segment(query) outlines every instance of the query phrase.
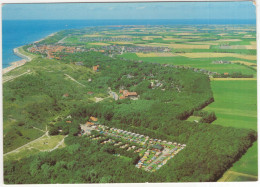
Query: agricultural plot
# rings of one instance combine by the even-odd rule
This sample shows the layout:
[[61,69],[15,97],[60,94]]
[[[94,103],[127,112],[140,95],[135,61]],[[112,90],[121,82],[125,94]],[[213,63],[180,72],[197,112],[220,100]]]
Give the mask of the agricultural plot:
[[[237,80],[232,81],[212,81],[211,84],[214,94],[215,102],[204,109],[210,111],[215,111],[217,116],[217,120],[212,123],[214,124],[220,124],[226,126],[230,126],[236,128],[241,128],[252,129],[257,130],[257,105],[256,80],[249,81]],[[255,142],[252,147],[248,150],[246,154],[229,169],[219,181],[233,181],[256,180],[258,172],[257,162],[257,142]],[[244,176],[249,175],[249,178]],[[246,87],[248,89],[243,89]]]
[[245,55],[233,53],[185,53],[181,54],[181,53],[178,55],[190,58],[213,58],[230,57],[242,59],[249,60],[256,60],[256,56],[254,55]]
[[101,43],[88,43],[91,45],[106,46],[111,44],[106,43],[103,43],[99,42]]
[[[229,57],[221,58],[189,58],[182,56],[174,56],[177,53],[158,53],[163,56],[154,56],[159,54],[155,53],[143,54],[134,54],[128,53],[123,55],[123,57],[129,59],[140,60],[154,63],[169,64],[174,65],[191,67],[195,68],[204,69],[211,71],[211,72],[224,73],[228,72],[229,73],[240,72],[244,74],[256,74],[256,71],[249,68],[245,66],[237,64],[214,64],[211,62],[218,60],[234,61],[238,62],[239,61],[234,58]],[[254,65],[255,63],[250,62]],[[172,56],[168,56],[168,55],[172,55]]]
[[[211,84],[213,90],[215,102],[204,108],[209,111],[214,111],[219,118],[212,124],[220,124],[224,126],[231,126],[237,128],[247,128],[256,130],[257,128],[256,124],[257,120],[257,108],[256,97],[257,99],[256,90],[257,85],[255,80],[248,81],[239,80],[235,81],[212,81]],[[243,89],[246,87],[248,89]]]

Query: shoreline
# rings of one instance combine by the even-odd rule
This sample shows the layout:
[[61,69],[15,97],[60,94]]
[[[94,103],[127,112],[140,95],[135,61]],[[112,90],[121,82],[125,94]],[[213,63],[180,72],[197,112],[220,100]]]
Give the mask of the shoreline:
[[23,54],[19,52],[19,48],[24,47],[22,46],[18,47],[13,49],[15,55],[18,56],[22,58],[22,60],[17,61],[9,63],[12,65],[2,69],[2,75],[3,75],[13,70],[14,69],[23,65],[27,62],[31,61],[32,59],[32,58]]
[[[24,46],[19,46],[21,47],[14,48],[13,51],[15,55],[23,59],[20,59],[22,60],[12,62],[11,61],[10,66],[7,67],[2,69],[2,75],[3,75],[13,70],[18,67],[22,66],[23,65],[27,62],[31,61],[33,59],[29,56],[27,56],[19,51],[19,49],[23,47]],[[38,43],[49,37],[53,36],[58,32],[53,32],[55,33],[52,33],[45,37],[39,40],[33,42],[32,44]]]

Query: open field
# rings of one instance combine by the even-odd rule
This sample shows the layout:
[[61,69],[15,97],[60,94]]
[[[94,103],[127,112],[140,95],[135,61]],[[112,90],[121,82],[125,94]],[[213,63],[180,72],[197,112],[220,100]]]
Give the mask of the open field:
[[135,54],[139,57],[171,57],[178,56],[172,53],[137,53]]
[[222,46],[219,48],[224,49],[254,49],[255,50],[256,49],[256,45],[232,45],[228,46]]
[[230,61],[233,63],[238,63],[243,64],[249,66],[254,66],[257,70],[256,66],[256,63],[254,63],[243,61]]
[[[212,64],[212,62],[216,60],[220,60],[220,58],[189,58],[182,56],[164,56],[158,57],[158,56],[154,57],[145,57],[145,56],[145,55],[149,55],[151,54],[137,54],[130,53],[122,55],[122,57],[129,59],[139,60],[156,63],[166,64],[187,66],[196,68],[205,69],[213,72],[224,73],[226,72],[231,73],[236,72],[240,72],[244,74],[255,74],[257,73],[253,70],[245,66],[237,64]],[[221,60],[234,61],[238,61],[238,59],[229,57],[224,57],[226,58],[221,58]],[[168,53],[159,53],[161,55],[166,54]],[[143,55],[144,57],[139,57],[138,55]],[[171,53],[174,55],[177,53]],[[154,56],[157,54],[153,53]],[[249,62],[250,63],[254,64],[255,63]]]
[[218,182],[232,182],[230,181],[234,182],[237,181],[235,182],[244,181],[257,181],[257,176],[251,175],[246,174],[232,171],[227,171],[224,175]]
[[4,155],[4,160],[18,160],[22,158],[27,157],[40,152],[43,151],[47,151],[52,149],[56,147],[62,140],[65,136],[61,135],[53,136],[48,136],[46,135],[41,138],[37,140],[32,143],[30,143],[25,146],[17,151],[16,151],[5,156]]
[[190,58],[207,58],[224,57],[231,57],[243,59],[250,60],[256,60],[256,55],[245,55],[233,53],[182,53],[178,55]]
[[242,81],[250,81],[255,80],[256,82],[257,78],[210,78],[210,80],[215,81],[239,81],[237,80]]
[[[229,126],[237,128],[245,128],[250,129],[257,130],[257,104],[256,81],[240,81],[212,81],[211,83],[214,95],[215,102],[206,107],[204,110],[215,111],[217,116],[217,120],[212,123],[214,124],[220,124],[225,126]],[[246,154],[228,170],[220,180],[221,181],[236,181],[255,180],[257,173],[257,142],[255,142],[252,147],[248,150]],[[247,174],[253,176],[244,178]],[[234,173],[233,171],[241,173],[241,174]]]
[[132,42],[109,42],[115,44],[123,45],[134,44]]
[[91,34],[93,35],[85,34],[87,35],[83,35],[83,37],[102,37],[102,35],[98,34]]
[[210,47],[210,45],[196,45],[180,44],[170,44],[156,43],[153,43],[149,44],[137,44],[137,46],[150,47],[158,46],[165,47],[180,49],[209,49]]
[[146,40],[153,40],[155,38],[162,38],[162,36],[146,36],[141,39]]
[[97,45],[102,46],[106,46],[111,45],[107,43],[103,43],[99,42],[100,43],[96,42],[98,43],[88,43],[91,45]]
[[239,80],[235,81],[212,81],[211,84],[213,90],[215,102],[206,107],[205,110],[215,111],[218,118],[213,124],[220,124],[224,126],[231,126],[237,128],[245,128],[250,129],[257,130],[257,104],[256,102],[257,98],[256,87],[257,85],[255,80],[250,81]]

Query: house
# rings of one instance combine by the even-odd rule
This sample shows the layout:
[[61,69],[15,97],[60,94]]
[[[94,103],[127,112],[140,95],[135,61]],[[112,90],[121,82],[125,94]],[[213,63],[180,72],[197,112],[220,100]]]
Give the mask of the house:
[[127,97],[124,96],[120,96],[119,99],[125,99]]
[[86,122],[86,125],[91,126],[95,124],[92,122]]
[[120,93],[123,93],[123,97],[121,97],[122,99],[125,98],[137,97],[139,95],[135,92],[130,92],[127,90],[120,90]]
[[229,75],[229,73],[225,72],[224,75]]
[[64,97],[68,97],[69,95],[70,94],[66,93],[62,96]]
[[66,123],[72,123],[72,121],[66,121]]
[[92,121],[96,121],[94,122],[98,121],[98,118],[91,116],[90,119]]
[[99,70],[99,65],[95,65],[97,66],[93,66],[93,71],[98,72]]

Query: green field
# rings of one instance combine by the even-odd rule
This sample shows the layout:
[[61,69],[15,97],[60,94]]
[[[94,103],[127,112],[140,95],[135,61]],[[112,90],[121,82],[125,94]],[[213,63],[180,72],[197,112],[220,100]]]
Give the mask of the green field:
[[220,124],[224,126],[230,126],[238,128],[245,128],[250,129],[257,130],[257,95],[256,91],[257,87],[256,81],[212,81],[211,84],[214,95],[215,102],[206,107],[205,110],[214,111],[218,118],[213,124]]
[[[250,129],[257,130],[257,91],[256,93],[257,86],[256,81],[212,81],[211,84],[213,90],[215,102],[206,107],[205,110],[214,111],[217,116],[217,120],[212,123],[215,124],[220,124],[225,126],[229,126],[237,128],[245,128]],[[237,162],[226,172],[233,171],[240,173],[256,176],[258,175],[258,169],[257,165],[258,161],[257,152],[257,141],[253,145],[241,159]],[[225,179],[227,181],[242,181],[255,180],[255,178],[242,176],[231,176]],[[233,175],[232,172],[228,175]]]
[[[240,72],[243,74],[256,74],[256,71],[249,68],[245,66],[236,64],[212,64],[213,61],[222,60],[231,61],[235,61],[240,60],[242,59],[228,57],[222,58],[198,58],[194,59],[180,56],[172,57],[138,57],[136,54],[132,53],[133,54],[129,53],[127,54],[123,54],[122,57],[128,59],[140,60],[149,62],[165,64],[180,65],[187,66],[195,68],[204,69],[208,70],[212,72],[224,73],[227,72],[229,73]],[[247,62],[256,63],[255,61],[245,60],[241,60]]]

